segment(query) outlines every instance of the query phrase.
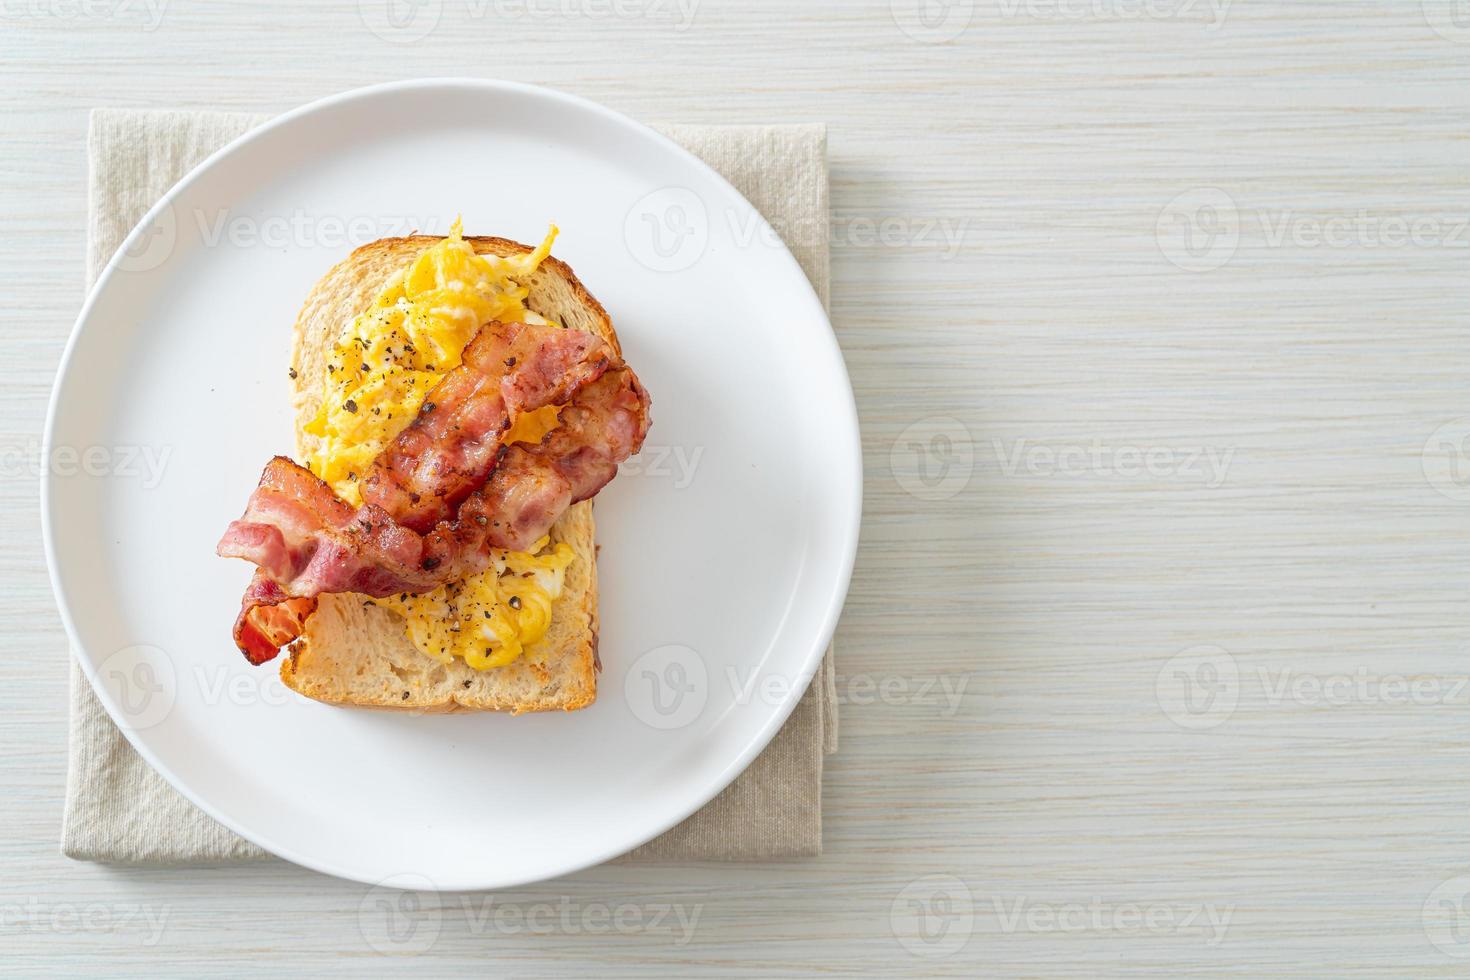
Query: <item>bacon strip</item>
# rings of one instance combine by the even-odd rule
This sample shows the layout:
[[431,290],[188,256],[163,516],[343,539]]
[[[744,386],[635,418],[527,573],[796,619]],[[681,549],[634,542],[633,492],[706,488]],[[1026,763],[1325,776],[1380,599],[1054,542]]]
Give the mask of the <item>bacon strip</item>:
[[302,634],[306,618],[316,609],[317,598],[290,598],[262,569],[257,571],[242,600],[242,607],[234,628],[235,641],[250,663],[257,666],[274,658],[282,647]]
[[460,503],[483,483],[497,462],[503,436],[519,414],[566,402],[576,391],[604,374],[615,355],[606,343],[588,332],[518,323],[492,323],[483,328],[463,351],[462,364],[447,374],[424,401],[415,420],[380,455],[363,480],[363,501],[380,506],[401,524],[422,532],[451,517]]
[[422,570],[423,542],[419,534],[398,524],[379,507],[369,504],[356,510],[335,495],[330,486],[293,460],[277,456],[268,463],[242,517],[231,523],[216,549],[219,556],[243,558],[255,564],[275,585],[281,597],[310,597],[325,592],[357,592],[380,597],[406,591],[427,591],[441,583],[438,577]]
[[[252,664],[264,663],[300,634],[321,593],[353,592],[377,597],[429,590],[488,568],[492,548],[523,550],[543,535],[571,504],[592,497],[615,476],[619,463],[638,451],[648,430],[650,399],[632,371],[607,347],[534,336],[525,325],[491,324],[466,349],[465,365],[483,377],[474,384],[456,369],[429,396],[437,405],[416,419],[414,435],[397,441],[374,463],[375,496],[355,511],[314,474],[285,457],[275,457],[266,467],[242,517],[230,525],[216,550],[222,556],[244,558],[259,566],[235,626],[235,640]],[[556,403],[561,392],[573,392],[556,426],[536,446],[500,446],[513,414]],[[525,341],[522,352],[498,360],[503,373],[525,364],[526,376],[494,378],[495,356],[506,348],[478,344],[488,332]],[[443,513],[456,495],[462,499],[452,517],[440,519],[423,533],[417,528],[429,513]],[[447,425],[425,419],[437,413],[441,397],[458,421]],[[565,366],[561,377],[550,377],[557,363]],[[418,506],[432,496],[433,509]]]
[[[618,464],[638,451],[649,429],[648,396],[631,370],[625,367],[608,373],[584,389],[560,414],[560,423],[534,447],[510,446],[481,490],[469,498],[461,509],[457,525],[484,525],[489,547],[523,551],[542,536],[569,506],[593,496],[616,476]],[[429,536],[431,551],[437,544],[437,537]]]

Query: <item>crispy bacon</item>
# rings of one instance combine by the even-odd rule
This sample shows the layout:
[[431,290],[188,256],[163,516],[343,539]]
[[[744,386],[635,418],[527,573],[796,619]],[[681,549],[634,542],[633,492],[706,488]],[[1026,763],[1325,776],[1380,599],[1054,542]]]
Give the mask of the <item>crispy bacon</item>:
[[[236,643],[253,664],[264,663],[298,635],[321,593],[350,592],[379,597],[407,592],[420,593],[484,570],[495,548],[522,550],[541,537],[571,504],[592,497],[614,477],[619,463],[638,451],[649,427],[649,397],[632,371],[604,344],[545,336],[544,331],[575,335],[576,331],[491,323],[465,351],[466,372],[452,371],[428,397],[436,403],[374,463],[375,490],[356,511],[314,474],[283,456],[268,463],[242,517],[231,524],[216,550],[221,556],[245,558],[258,566],[235,626]],[[536,445],[500,445],[514,415],[565,399],[571,399],[560,412],[560,423]],[[420,532],[426,515],[444,513],[455,509]],[[443,425],[431,416],[449,406]],[[419,506],[432,497],[433,508]]]
[[262,570],[258,569],[242,600],[242,607],[234,628],[234,634],[237,644],[251,664],[259,665],[273,659],[278,653],[280,647],[301,635],[306,619],[316,608],[317,598],[291,598]]
[[416,418],[376,460],[362,482],[363,501],[379,505],[401,524],[422,532],[451,517],[460,503],[483,482],[496,464],[503,437],[519,414],[566,402],[576,391],[604,374],[615,355],[607,344],[590,333],[548,326],[491,323],[481,330],[463,352],[461,365],[447,374],[424,401]]
[[357,592],[380,597],[405,591],[426,591],[441,582],[420,567],[424,545],[420,535],[398,524],[378,506],[367,504],[355,510],[334,494],[330,486],[291,459],[277,456],[268,463],[242,517],[230,525],[216,549],[219,556],[246,558],[277,584],[282,596],[307,597],[326,592]]
[[523,551],[544,534],[567,507],[593,496],[616,476],[618,464],[639,450],[649,426],[648,397],[633,372],[625,367],[608,373],[584,389],[560,414],[560,424],[545,435],[539,445],[529,447],[518,444],[509,447],[482,489],[468,499],[460,512],[458,525],[478,525],[483,516],[490,547]]

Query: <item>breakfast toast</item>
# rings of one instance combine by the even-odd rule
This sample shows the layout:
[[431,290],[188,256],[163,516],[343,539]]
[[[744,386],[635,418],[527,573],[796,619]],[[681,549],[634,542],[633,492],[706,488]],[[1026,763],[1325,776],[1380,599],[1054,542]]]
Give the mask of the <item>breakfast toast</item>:
[[[447,663],[425,656],[408,637],[401,617],[355,593],[324,594],[279,670],[285,686],[315,700],[336,704],[423,712],[576,710],[590,704],[596,697],[598,618],[592,500],[571,505],[550,530],[551,543],[565,542],[573,552],[560,597],[554,602],[548,631],[512,664],[478,671],[457,658]],[[317,439],[305,430],[318,411],[331,352],[341,327],[370,305],[386,280],[441,239],[428,236],[383,239],[363,246],[327,273],[310,292],[296,323],[292,360],[298,456],[309,457]],[[592,333],[619,351],[610,317],[565,264],[549,256],[520,284],[528,289],[527,308],[564,326]],[[531,253],[531,247],[499,238],[465,236],[477,253],[505,256]]]

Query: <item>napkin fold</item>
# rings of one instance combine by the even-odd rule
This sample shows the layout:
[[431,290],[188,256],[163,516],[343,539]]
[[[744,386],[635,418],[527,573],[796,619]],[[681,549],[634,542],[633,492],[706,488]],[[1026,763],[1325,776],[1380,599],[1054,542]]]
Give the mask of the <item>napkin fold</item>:
[[[234,834],[188,802],[142,760],[110,720],[73,657],[71,662],[69,764],[61,848],[65,855],[80,860],[133,864],[215,863],[266,857],[268,853]],[[838,746],[833,650],[828,649],[808,691],[766,750],[721,794],[679,826],[616,860],[634,862],[771,860],[815,855],[821,852],[821,785],[824,757]],[[88,288],[129,232],[167,190],[210,153],[270,118],[246,114],[174,110],[154,111],[98,109],[92,113],[89,131]],[[823,125],[791,126],[669,126],[661,130],[717,170],[780,231],[825,305],[829,293],[828,186]]]

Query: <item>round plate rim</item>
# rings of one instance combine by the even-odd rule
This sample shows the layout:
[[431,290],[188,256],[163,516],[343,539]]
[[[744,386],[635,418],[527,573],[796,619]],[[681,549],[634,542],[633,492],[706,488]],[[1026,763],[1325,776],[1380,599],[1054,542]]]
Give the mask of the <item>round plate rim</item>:
[[[849,375],[825,308],[785,243],[778,251],[802,285],[813,312],[827,328],[830,358],[848,398],[843,406],[834,406],[833,417],[846,432],[850,518],[838,557],[838,575],[815,642],[802,660],[800,673],[809,683],[793,685],[743,750],[724,768],[710,777],[691,805],[674,808],[672,817],[650,822],[647,832],[631,842],[619,840],[595,850],[595,854],[530,875],[498,876],[490,869],[454,880],[430,882],[436,890],[477,890],[514,887],[558,877],[599,865],[659,836],[700,809],[732,783],[767,746],[797,706],[829,646],[849,588],[858,545],[863,497],[862,451],[858,415]],[[398,81],[357,88],[315,100],[273,118],[222,146],[194,167],[149,209],[110,259],[88,293],[66,341],[49,398],[42,441],[42,460],[51,456],[60,401],[75,350],[100,299],[106,291],[124,255],[158,217],[202,175],[250,143],[301,118],[348,104],[408,91],[451,88],[547,99],[630,128],[697,168],[746,206],[764,231],[770,228],[764,217],[720,173],[673,140],[630,117],[588,99],[546,87],[506,80],[441,77]],[[323,861],[251,830],[196,796],[126,724],[117,727],[140,756],[181,795],[228,829],[272,854],[310,870],[371,885],[393,886],[355,869]],[[116,722],[121,710],[103,684],[98,684],[92,658],[86,655],[68,603],[57,556],[50,467],[42,465],[40,483],[42,539],[51,587],[74,657],[110,717]]]

